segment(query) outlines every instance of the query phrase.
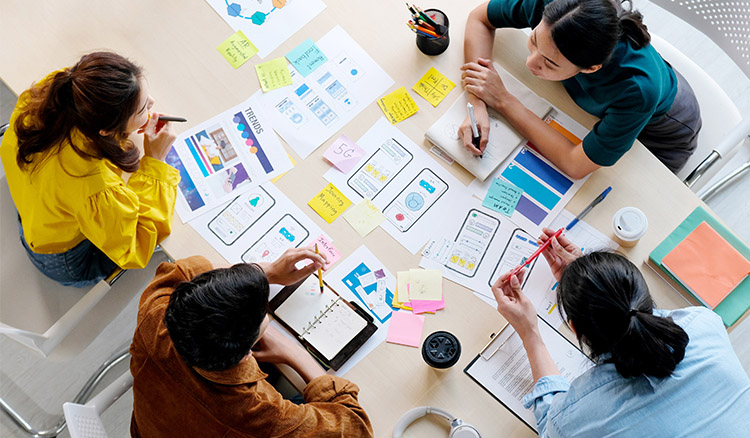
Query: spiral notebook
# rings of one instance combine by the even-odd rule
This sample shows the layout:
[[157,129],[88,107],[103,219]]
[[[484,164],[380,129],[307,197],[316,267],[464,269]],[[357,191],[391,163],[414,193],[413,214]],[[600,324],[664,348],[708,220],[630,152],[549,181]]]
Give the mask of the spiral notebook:
[[312,275],[300,282],[283,288],[269,303],[270,309],[276,320],[296,336],[305,347],[324,365],[337,370],[377,329],[371,317],[354,303],[346,301],[325,283],[323,293],[321,293],[318,278]]

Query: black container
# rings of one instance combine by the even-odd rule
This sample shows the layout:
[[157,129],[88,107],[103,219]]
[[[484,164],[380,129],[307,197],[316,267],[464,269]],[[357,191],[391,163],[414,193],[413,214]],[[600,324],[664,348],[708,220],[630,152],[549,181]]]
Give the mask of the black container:
[[440,36],[437,38],[432,38],[418,33],[416,36],[416,44],[422,53],[433,56],[443,53],[448,47],[450,42],[449,33],[449,21],[447,16],[442,11],[435,9],[428,9],[423,11],[424,13],[438,24],[438,29],[443,30],[443,32],[435,32]]
[[456,364],[460,357],[461,351],[460,341],[451,333],[444,331],[438,331],[429,335],[425,340],[422,346],[422,356],[426,363],[432,367],[440,369],[448,368]]

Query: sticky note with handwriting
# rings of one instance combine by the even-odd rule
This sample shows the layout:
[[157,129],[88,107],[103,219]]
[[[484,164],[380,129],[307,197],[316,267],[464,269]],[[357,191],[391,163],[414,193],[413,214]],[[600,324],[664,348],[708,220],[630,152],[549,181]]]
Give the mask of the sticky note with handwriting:
[[410,301],[417,300],[433,300],[438,301],[442,299],[442,271],[429,269],[410,269],[409,294]]
[[326,151],[323,155],[324,158],[340,171],[347,174],[352,168],[356,166],[365,153],[365,151],[354,142],[344,135],[342,134]]
[[367,236],[370,232],[376,228],[385,220],[385,216],[380,211],[368,198],[363,198],[358,204],[346,213],[345,218],[354,229],[363,237]]
[[329,223],[332,222],[351,205],[351,201],[346,198],[332,183],[330,183],[320,191],[308,204],[314,210],[325,220]]
[[288,85],[292,85],[292,80],[286,59],[282,57],[281,57],[256,65],[255,67],[262,90],[265,92]]
[[307,76],[327,61],[328,59],[322,51],[317,46],[312,39],[309,38],[287,54],[286,57],[295,68],[303,77]]
[[510,217],[513,213],[523,193],[522,189],[514,185],[499,178],[495,178],[492,183],[483,201],[482,205],[486,207]]
[[419,109],[415,102],[408,92],[405,87],[401,87],[378,100],[378,105],[392,124],[398,123],[415,114]]
[[431,67],[427,72],[412,88],[416,93],[424,98],[435,107],[441,102],[456,85],[433,67]]
[[256,54],[258,50],[254,45],[244,34],[240,29],[231,36],[216,48],[235,69],[242,65]]
[[326,254],[327,262],[324,269],[327,269],[337,261],[341,258],[341,254],[333,244],[328,240],[324,234],[321,234],[312,244],[317,244],[318,249],[321,254]]

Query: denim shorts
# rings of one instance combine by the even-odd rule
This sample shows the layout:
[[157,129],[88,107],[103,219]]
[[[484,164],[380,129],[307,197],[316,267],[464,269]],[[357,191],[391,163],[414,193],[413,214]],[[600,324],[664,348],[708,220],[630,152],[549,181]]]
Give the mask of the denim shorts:
[[84,240],[72,248],[62,253],[54,254],[39,254],[32,251],[28,245],[25,239],[20,217],[18,223],[21,244],[25,249],[30,260],[43,274],[62,285],[82,288],[92,286],[112,273],[118,266],[112,261],[99,249],[88,240]]

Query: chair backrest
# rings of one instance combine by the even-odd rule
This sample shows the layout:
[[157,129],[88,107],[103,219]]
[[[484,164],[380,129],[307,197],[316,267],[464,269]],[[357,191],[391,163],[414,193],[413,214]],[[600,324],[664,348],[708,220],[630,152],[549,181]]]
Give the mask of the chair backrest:
[[680,18],[703,33],[717,44],[737,65],[744,72],[746,76],[750,77],[750,3],[746,0],[652,0],[652,2]]
[[64,403],[63,408],[65,418],[71,438],[107,438],[107,434],[101,419],[101,414],[105,411],[118,399],[132,387],[133,377],[128,369],[125,373],[104,389],[90,401],[84,405],[75,403]]

